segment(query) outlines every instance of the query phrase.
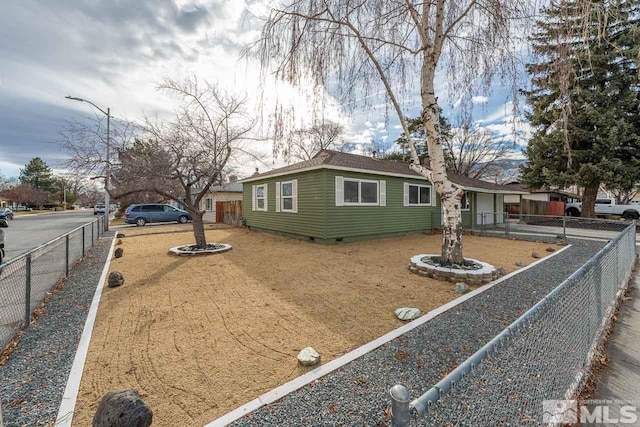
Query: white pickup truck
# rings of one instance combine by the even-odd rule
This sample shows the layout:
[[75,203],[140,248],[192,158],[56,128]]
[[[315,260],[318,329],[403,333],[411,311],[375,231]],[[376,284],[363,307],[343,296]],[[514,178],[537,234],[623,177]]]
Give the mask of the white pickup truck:
[[[640,204],[616,204],[616,200],[607,198],[608,199],[597,199],[595,203],[595,211],[596,215],[615,215],[623,217],[625,219],[633,219],[635,220],[640,218]],[[568,216],[580,216],[582,203],[567,203],[565,206],[565,211]]]

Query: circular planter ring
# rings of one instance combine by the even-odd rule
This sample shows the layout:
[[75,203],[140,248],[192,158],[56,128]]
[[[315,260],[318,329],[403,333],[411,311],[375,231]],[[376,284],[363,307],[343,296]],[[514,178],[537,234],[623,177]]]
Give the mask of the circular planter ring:
[[233,248],[231,245],[223,243],[214,243],[210,245],[216,245],[216,249],[194,250],[186,250],[183,248],[191,246],[195,246],[194,244],[175,246],[177,247],[170,248],[169,253],[174,255],[187,256],[208,255],[221,253],[229,251]]
[[464,282],[470,285],[478,285],[490,282],[500,277],[499,271],[491,264],[473,259],[466,259],[482,266],[478,269],[462,269],[438,266],[423,262],[422,259],[426,257],[437,257],[437,254],[420,254],[411,257],[410,262],[408,267],[411,272],[422,276],[434,278],[436,280],[448,281],[456,283],[459,282]]

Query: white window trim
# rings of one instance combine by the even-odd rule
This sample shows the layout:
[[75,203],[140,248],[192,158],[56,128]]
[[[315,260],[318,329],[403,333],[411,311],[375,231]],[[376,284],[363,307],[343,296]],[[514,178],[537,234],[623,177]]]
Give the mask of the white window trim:
[[[431,185],[419,184],[411,183],[407,182],[405,185],[407,193],[407,203],[405,206],[409,207],[430,206],[435,206],[434,199],[434,194],[433,189]],[[429,188],[430,193],[429,203],[420,203],[420,190],[418,190],[418,203],[411,203],[409,197],[409,190],[411,186],[415,186],[419,188],[423,187],[425,188]]]
[[342,183],[343,187],[343,195],[344,193],[344,184],[347,182],[358,182],[358,192],[359,200],[362,200],[361,182],[370,183],[376,183],[376,195],[377,201],[374,203],[368,202],[364,203],[360,201],[358,202],[348,202],[344,199],[343,204],[345,206],[380,206],[380,181],[376,180],[362,179],[346,177],[343,177]]
[[[255,210],[258,211],[267,211],[268,209],[268,196],[267,198],[268,192],[267,193],[268,188],[268,184],[264,184],[256,185],[255,188]],[[258,197],[258,189],[263,186],[263,197]],[[264,207],[260,209],[259,205],[258,200],[261,200],[259,199],[264,199]]]
[[[278,184],[278,188],[277,201],[280,212],[297,213],[297,180],[292,180],[288,181],[283,181]],[[285,184],[291,184],[292,190],[291,196],[284,196],[282,190]],[[291,199],[291,209],[285,209],[284,204],[284,198]]]
[[211,212],[214,211],[214,207],[213,198],[207,197],[209,198],[205,198],[205,209],[207,212]]

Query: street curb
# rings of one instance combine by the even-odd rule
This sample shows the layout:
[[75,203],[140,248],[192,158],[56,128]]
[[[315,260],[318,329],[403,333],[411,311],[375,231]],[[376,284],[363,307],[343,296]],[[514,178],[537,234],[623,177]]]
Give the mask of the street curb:
[[381,346],[422,325],[439,315],[488,290],[494,286],[551,258],[573,246],[568,245],[520,269],[506,275],[492,282],[453,300],[429,312],[423,316],[392,331],[360,347],[286,383],[267,392],[245,404],[205,425],[205,427],[223,427],[253,412],[262,407],[272,403],[338,369]]
[[69,375],[55,423],[54,426],[71,426],[85,362],[89,347],[102,292],[109,269],[115,246],[116,238],[114,235],[107,257],[107,258],[95,292],[92,301],[74,359]]

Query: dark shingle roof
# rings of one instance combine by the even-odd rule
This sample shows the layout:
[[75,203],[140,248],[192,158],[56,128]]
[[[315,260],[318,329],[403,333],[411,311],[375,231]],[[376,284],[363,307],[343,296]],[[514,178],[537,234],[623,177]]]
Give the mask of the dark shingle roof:
[[[293,173],[304,170],[308,168],[324,166],[330,166],[356,169],[364,171],[370,171],[385,174],[396,174],[414,176],[417,178],[424,178],[420,174],[412,170],[407,162],[379,159],[367,156],[360,155],[329,150],[321,150],[310,160],[301,162],[265,172],[260,174],[255,174],[245,180],[253,180],[257,178],[268,177],[274,175]],[[523,191],[504,186],[451,173],[448,174],[451,181],[465,188],[482,189],[492,191],[509,192],[518,193]]]

